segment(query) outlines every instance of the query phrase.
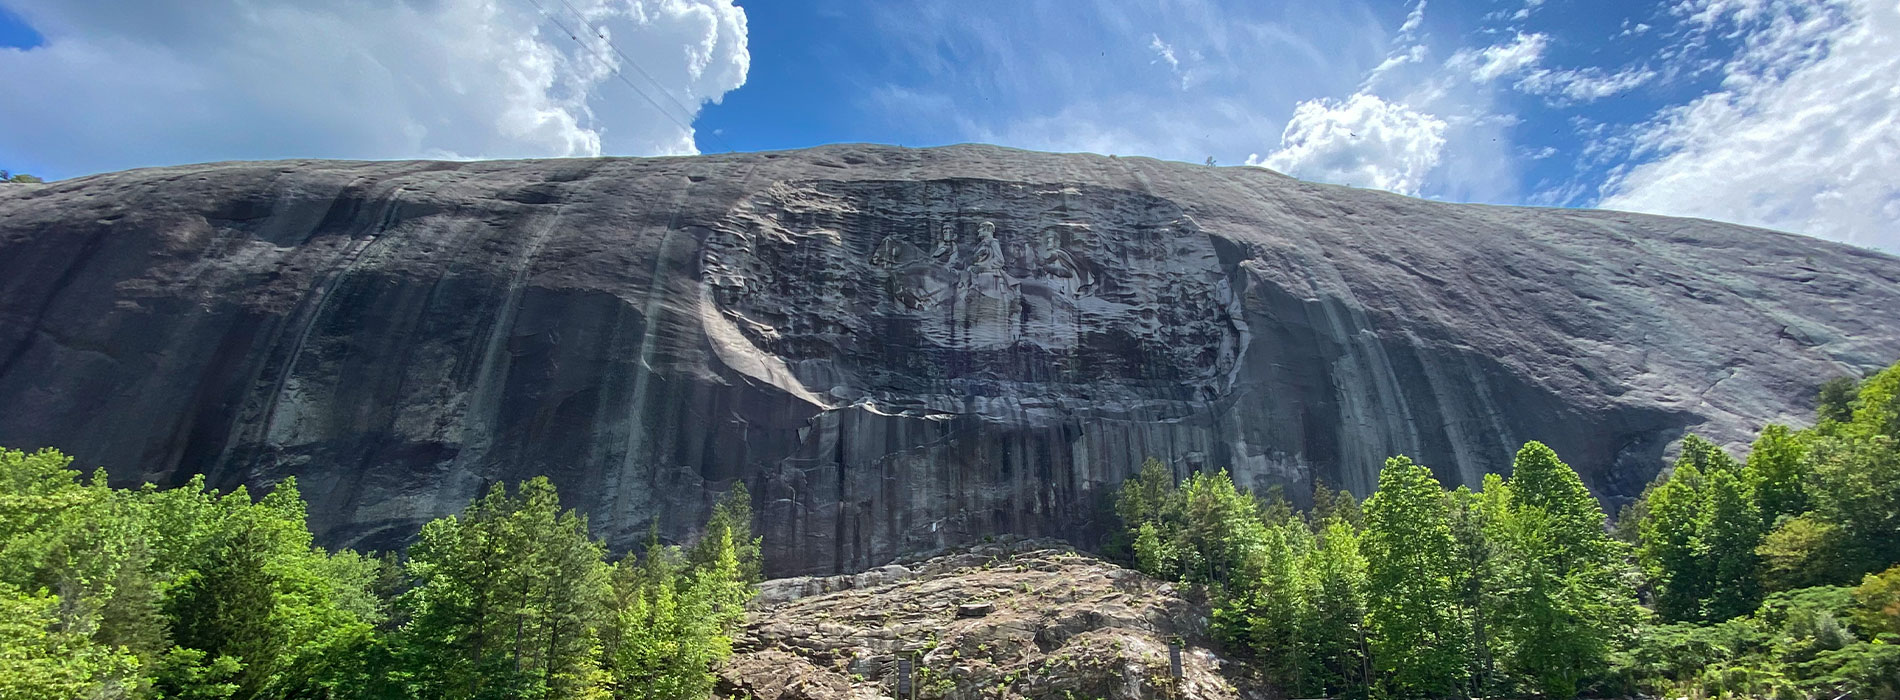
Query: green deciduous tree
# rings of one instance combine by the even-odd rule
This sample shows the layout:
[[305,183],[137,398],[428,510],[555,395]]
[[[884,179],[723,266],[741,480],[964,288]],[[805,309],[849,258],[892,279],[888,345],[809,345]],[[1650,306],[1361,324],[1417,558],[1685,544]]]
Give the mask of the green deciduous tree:
[[1782,425],[1773,424],[1766,426],[1753,444],[1746,463],[1755,491],[1755,501],[1765,526],[1772,527],[1783,518],[1797,516],[1810,508],[1805,484],[1809,477],[1806,440]]
[[1813,477],[1809,488],[1816,515],[1838,529],[1844,554],[1856,565],[1853,574],[1876,570],[1900,559],[1900,445],[1893,437],[1866,430],[1819,438],[1814,443]]
[[1702,471],[1687,459],[1678,462],[1673,472],[1649,492],[1647,514],[1639,528],[1638,553],[1646,574],[1654,590],[1656,610],[1666,619],[1678,621],[1697,620],[1703,617],[1702,605],[1707,596],[1710,582],[1705,578],[1703,541],[1698,535],[1703,516]]
[[82,631],[66,628],[58,611],[60,599],[47,592],[26,593],[9,584],[0,583],[0,699],[123,697],[136,687],[137,658],[129,652],[98,644]]
[[1448,697],[1458,690],[1470,665],[1468,636],[1461,627],[1450,567],[1455,546],[1448,520],[1447,504],[1441,487],[1429,470],[1401,456],[1389,459],[1380,474],[1377,490],[1365,503],[1366,531],[1361,544],[1367,563],[1367,622],[1374,665],[1382,674],[1382,694],[1393,697]]
[[1752,612],[1760,601],[1757,548],[1761,542],[1763,529],[1753,494],[1746,483],[1733,471],[1717,471],[1708,478],[1708,501],[1698,525],[1698,537],[1705,567],[1698,575],[1707,582],[1707,598],[1704,604],[1704,613],[1709,619],[1720,621]]
[[1638,608],[1623,578],[1624,548],[1607,534],[1605,517],[1575,471],[1545,445],[1531,441],[1517,453],[1511,479],[1501,486],[1487,483],[1485,497],[1494,499],[1485,530],[1496,551],[1499,644],[1505,667],[1544,697],[1573,697],[1585,680],[1605,667],[1616,642],[1631,630],[1638,618]]

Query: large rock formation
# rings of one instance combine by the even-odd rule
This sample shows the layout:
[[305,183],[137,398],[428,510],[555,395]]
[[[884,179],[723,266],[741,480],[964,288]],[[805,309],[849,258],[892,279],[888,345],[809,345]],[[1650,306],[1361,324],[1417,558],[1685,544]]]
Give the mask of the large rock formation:
[[[969,549],[852,576],[769,580],[734,642],[734,656],[719,669],[719,697],[765,700],[874,700],[901,696],[904,662],[909,662],[912,697],[920,700],[1052,698],[1226,700],[1278,697],[1255,671],[1220,655],[1207,627],[1211,607],[1189,591],[1048,542],[983,543]],[[1171,643],[1180,645],[1181,678],[1173,677]],[[822,589],[788,600],[782,594],[799,587]]]
[[1315,476],[1364,493],[1386,455],[1410,453],[1451,481],[1474,482],[1532,438],[1552,444],[1607,501],[1634,495],[1688,429],[1734,445],[1767,421],[1800,420],[1819,381],[1887,363],[1900,354],[1900,260],[1843,245],[1711,222],[1606,212],[1453,205],[1294,180],[1268,171],[967,146],[923,150],[841,145],[795,152],[673,158],[458,163],[244,162],[133,171],[0,191],[0,445],[60,447],[126,481],[177,482],[196,472],[223,486],[298,477],[325,542],[375,547],[398,543],[426,519],[457,510],[487,484],[547,474],[615,545],[633,545],[657,521],[665,537],[684,537],[715,495],[739,479],[752,487],[772,574],[846,572],[993,533],[1063,536],[1086,544],[1102,532],[1102,495],[1151,455],[1185,470],[1227,467],[1246,485],[1304,491]]

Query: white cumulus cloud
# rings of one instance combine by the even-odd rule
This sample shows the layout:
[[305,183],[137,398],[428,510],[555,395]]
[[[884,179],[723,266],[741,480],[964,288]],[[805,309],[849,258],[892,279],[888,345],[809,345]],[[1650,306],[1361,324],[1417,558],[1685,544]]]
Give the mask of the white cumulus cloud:
[[[154,0],[131,4],[106,0],[8,0],[7,6],[46,38],[41,47],[0,51],[0,155],[49,175],[64,176],[137,166],[238,158],[321,157],[371,158],[576,156],[696,153],[691,123],[701,106],[744,84],[749,65],[745,13],[728,0],[558,0],[535,4],[514,0]],[[645,99],[614,75],[616,68],[648,94]]]
[[1722,66],[1722,88],[1664,112],[1636,129],[1633,140],[1637,164],[1614,175],[1603,185],[1600,207],[1719,219],[1802,233],[1900,252],[1900,129],[1900,5],[1888,0],[1807,0],[1781,3],[1706,0],[1684,3],[1683,11],[1697,22],[1737,35],[1745,48]]
[[1285,129],[1278,149],[1264,157],[1251,156],[1247,164],[1267,167],[1303,178],[1416,195],[1429,172],[1437,165],[1446,142],[1447,122],[1436,117],[1361,91],[1343,100],[1322,99],[1300,102]]

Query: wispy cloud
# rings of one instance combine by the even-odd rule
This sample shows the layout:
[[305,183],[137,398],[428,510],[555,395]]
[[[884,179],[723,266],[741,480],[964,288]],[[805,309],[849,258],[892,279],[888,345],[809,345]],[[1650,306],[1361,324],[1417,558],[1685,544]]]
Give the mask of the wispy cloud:
[[1900,90],[1895,90],[1894,75],[1900,75],[1900,6],[1884,0],[1810,0],[1770,3],[1751,0],[1688,0],[1675,8],[1703,31],[1726,33],[1743,48],[1720,66],[1722,88],[1661,112],[1609,146],[1630,154],[1632,165],[1611,175],[1602,187],[1600,206],[1735,221],[1900,251],[1900,168]]
[[855,78],[872,95],[899,89],[943,101],[924,111],[904,110],[889,102],[863,103],[872,114],[938,140],[986,140],[1019,147],[1145,155],[1195,162],[1211,157],[1236,163],[1281,133],[1294,103],[1316,96],[1346,90],[1383,57],[1388,25],[1368,6],[1356,1],[1316,5],[1257,5],[1188,0],[1161,5],[1042,2],[1011,3],[972,13],[967,3],[927,0],[902,7],[869,6],[877,40],[893,59],[883,65],[863,67]]
[[1541,62],[1549,40],[1547,35],[1539,33],[1524,34],[1519,32],[1512,42],[1476,49],[1462,49],[1454,53],[1447,63],[1447,68],[1465,73],[1476,83],[1489,83],[1504,78],[1524,73],[1534,68]]

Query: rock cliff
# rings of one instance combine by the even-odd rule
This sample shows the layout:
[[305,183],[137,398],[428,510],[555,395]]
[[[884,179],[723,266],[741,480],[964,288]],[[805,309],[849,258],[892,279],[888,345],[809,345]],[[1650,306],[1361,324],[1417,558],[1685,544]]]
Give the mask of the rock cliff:
[[1299,181],[1264,170],[969,146],[923,149],[838,145],[791,152],[672,158],[447,163],[297,161],[168,167],[0,189],[0,445],[60,447],[126,481],[176,482],[198,472],[221,487],[297,477],[325,542],[373,547],[398,544],[426,519],[457,510],[487,484],[547,474],[616,546],[636,543],[656,521],[667,538],[684,537],[718,493],[741,479],[751,487],[773,575],[855,572],[915,552],[1008,532],[1090,542],[1103,531],[1103,495],[1150,455],[1186,470],[1227,467],[1245,485],[1304,493],[1314,477],[1364,493],[1386,455],[1409,453],[1450,481],[1474,482],[1532,438],[1552,444],[1611,503],[1637,493],[1685,430],[1737,445],[1764,422],[1798,420],[1825,378],[1883,365],[1900,356],[1900,259],[1816,240],[1717,223],[1609,212],[1454,205]]

